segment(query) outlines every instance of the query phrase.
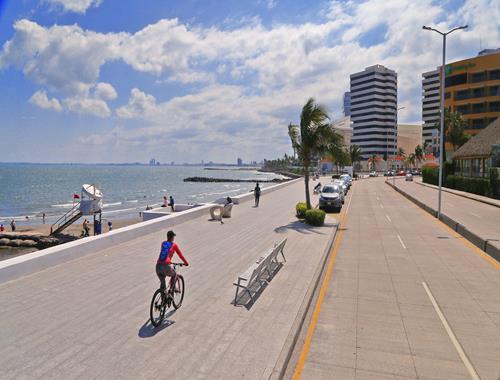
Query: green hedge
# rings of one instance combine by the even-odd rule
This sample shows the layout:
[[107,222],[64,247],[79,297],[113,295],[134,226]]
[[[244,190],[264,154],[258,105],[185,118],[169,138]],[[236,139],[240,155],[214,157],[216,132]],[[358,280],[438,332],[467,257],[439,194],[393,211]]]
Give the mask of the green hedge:
[[326,214],[325,211],[316,209],[310,209],[312,210],[307,210],[305,213],[305,219],[308,224],[315,226],[322,226],[324,223],[325,218]]
[[446,178],[446,187],[455,189],[467,192],[485,196],[489,196],[491,191],[490,190],[490,184],[488,180],[483,178],[475,178],[463,177],[452,175],[448,175]]
[[305,218],[306,216],[307,207],[306,203],[300,202],[296,204],[296,216],[301,219]]
[[422,170],[422,181],[429,184],[438,185],[438,181],[439,169],[434,167],[424,167]]

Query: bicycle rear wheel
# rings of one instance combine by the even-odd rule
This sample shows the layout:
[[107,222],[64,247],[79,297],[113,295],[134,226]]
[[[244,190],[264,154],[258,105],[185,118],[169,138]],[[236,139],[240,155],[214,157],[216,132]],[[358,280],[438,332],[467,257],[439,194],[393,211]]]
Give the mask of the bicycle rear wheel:
[[166,308],[166,297],[161,289],[157,289],[155,292],[151,301],[150,310],[150,319],[153,326],[155,327],[159,326],[162,322],[165,314]]
[[177,275],[177,276],[173,293],[173,305],[175,309],[176,309],[180,308],[184,297],[185,283],[182,275]]

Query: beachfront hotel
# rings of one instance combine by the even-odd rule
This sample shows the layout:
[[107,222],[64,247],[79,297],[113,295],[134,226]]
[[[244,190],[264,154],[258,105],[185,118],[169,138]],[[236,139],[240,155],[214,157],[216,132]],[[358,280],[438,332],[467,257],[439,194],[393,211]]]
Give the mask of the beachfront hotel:
[[[450,63],[445,66],[445,107],[462,114],[466,124],[465,133],[475,135],[500,116],[500,49],[487,49],[482,51],[475,57]],[[423,90],[422,104],[423,126],[422,136],[423,140],[430,144],[436,141],[437,132],[436,125],[440,120],[440,66],[436,70],[423,73],[422,86]]]
[[351,143],[360,146],[363,159],[367,159],[374,154],[381,156],[391,156],[395,154],[396,150],[397,108],[397,76],[396,72],[381,65],[374,65],[367,68],[363,71],[350,75],[351,113],[351,118],[353,122],[353,135]]

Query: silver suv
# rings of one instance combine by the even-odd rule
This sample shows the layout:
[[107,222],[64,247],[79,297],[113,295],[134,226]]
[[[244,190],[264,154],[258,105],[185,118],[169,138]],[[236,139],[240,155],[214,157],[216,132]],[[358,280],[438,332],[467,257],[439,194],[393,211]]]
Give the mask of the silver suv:
[[336,212],[340,212],[344,199],[344,195],[341,188],[338,185],[335,184],[331,185],[325,185],[322,190],[320,195],[319,202],[319,208],[321,209],[334,208]]

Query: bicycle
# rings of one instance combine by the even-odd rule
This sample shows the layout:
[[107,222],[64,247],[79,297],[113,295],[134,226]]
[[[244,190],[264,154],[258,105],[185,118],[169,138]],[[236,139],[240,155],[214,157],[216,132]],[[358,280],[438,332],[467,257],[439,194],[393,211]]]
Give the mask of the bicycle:
[[[153,326],[156,327],[162,323],[167,309],[173,306],[176,310],[180,308],[184,297],[185,285],[183,276],[179,274],[176,274],[174,282],[174,289],[172,289],[171,283],[169,280],[169,288],[164,291],[160,288],[155,291],[150,306],[150,319]],[[177,266],[181,267],[186,264],[180,263],[172,263],[175,271]]]

